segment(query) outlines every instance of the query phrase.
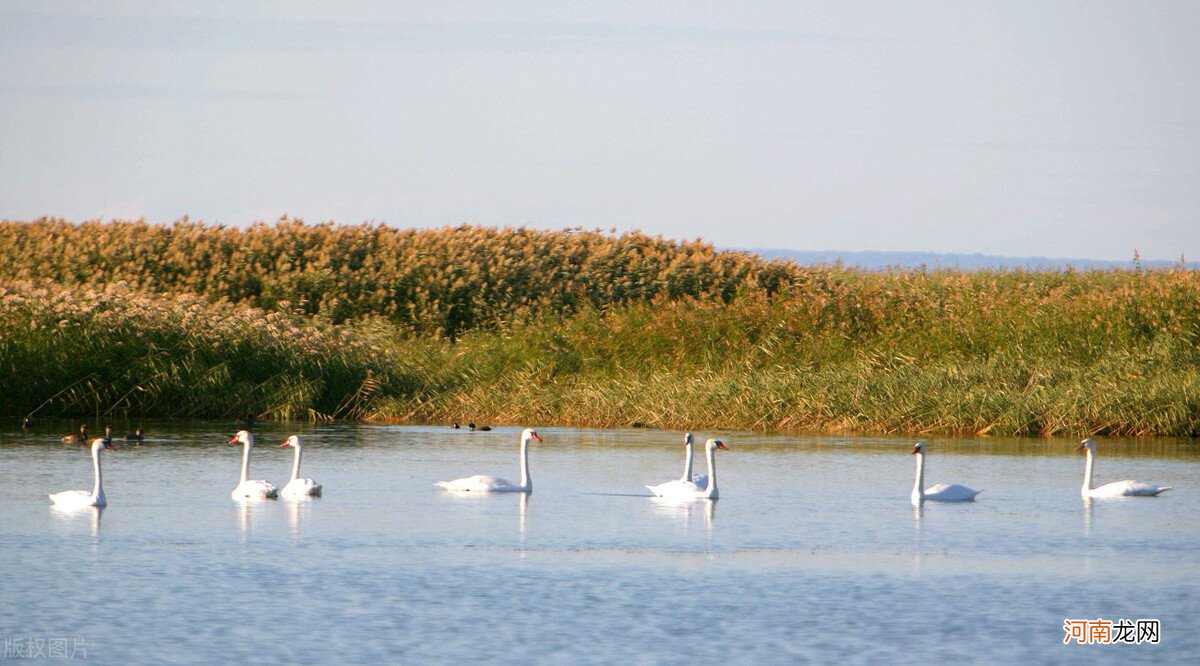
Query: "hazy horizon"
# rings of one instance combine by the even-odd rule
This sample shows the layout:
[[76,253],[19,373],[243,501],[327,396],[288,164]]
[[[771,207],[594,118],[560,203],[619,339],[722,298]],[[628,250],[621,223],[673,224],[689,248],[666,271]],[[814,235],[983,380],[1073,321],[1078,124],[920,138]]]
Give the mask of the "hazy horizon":
[[635,230],[676,239],[702,238],[720,247],[770,247],[847,252],[919,252],[1128,261],[1136,248],[1147,261],[1200,256],[1200,84],[1192,69],[1200,59],[1200,4],[883,2],[650,5],[639,3],[424,4],[235,2],[13,2],[0,7],[0,218],[141,218],[166,224],[182,216],[238,227],[287,214],[307,221],[384,222],[397,227],[480,225]]

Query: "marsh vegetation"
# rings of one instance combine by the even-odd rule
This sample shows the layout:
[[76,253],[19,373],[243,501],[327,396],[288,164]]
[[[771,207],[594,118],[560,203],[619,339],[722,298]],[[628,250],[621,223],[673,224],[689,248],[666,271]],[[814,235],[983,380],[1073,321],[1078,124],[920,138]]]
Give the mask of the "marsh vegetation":
[[164,226],[133,222],[75,224],[40,220],[0,223],[0,359],[7,371],[0,378],[9,415],[116,414],[213,417],[252,413],[272,418],[448,422],[469,417],[497,422],[742,429],[1015,434],[1193,434],[1200,425],[1200,274],[1186,269],[1067,272],[856,271],[835,266],[808,267],[637,234],[459,227],[422,231],[363,226],[306,225],[292,219],[242,230],[185,222]]

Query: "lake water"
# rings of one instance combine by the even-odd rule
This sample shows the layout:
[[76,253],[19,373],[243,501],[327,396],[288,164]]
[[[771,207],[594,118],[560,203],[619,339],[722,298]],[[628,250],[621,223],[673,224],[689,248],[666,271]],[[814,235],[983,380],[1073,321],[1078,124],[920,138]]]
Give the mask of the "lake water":
[[[46,493],[92,486],[89,453],[56,442],[69,423],[42,425],[31,434],[0,431],[0,628],[9,658],[23,657],[41,641],[97,663],[461,662],[534,663],[787,663],[809,661],[1190,662],[1200,654],[1200,446],[1188,440],[1100,441],[1099,482],[1132,478],[1176,487],[1160,498],[1081,502],[1083,458],[1068,440],[930,439],[926,483],[958,482],[986,490],[975,503],[909,505],[915,439],[808,437],[719,433],[731,450],[718,453],[721,500],[673,506],[651,498],[643,487],[680,475],[683,451],[679,432],[538,428],[545,443],[532,446],[533,495],[453,496],[432,486],[434,481],[481,473],[517,479],[517,427],[470,433],[441,427],[259,425],[250,476],[284,484],[293,452],[275,446],[293,431],[305,437],[304,474],[325,484],[325,497],[307,502],[267,501],[240,505],[229,497],[239,474],[240,448],[225,445],[234,428],[222,423],[147,422],[147,443],[105,453],[106,510],[64,514],[51,509]],[[1064,619],[1160,619],[1160,644],[1065,646],[1063,624]]]

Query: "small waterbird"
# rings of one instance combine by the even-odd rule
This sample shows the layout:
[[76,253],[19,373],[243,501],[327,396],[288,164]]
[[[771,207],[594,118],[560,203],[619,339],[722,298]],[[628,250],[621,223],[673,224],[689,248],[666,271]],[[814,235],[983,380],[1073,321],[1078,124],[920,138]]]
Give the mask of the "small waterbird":
[[85,445],[88,441],[88,426],[85,422],[80,425],[80,434],[71,434],[61,437],[61,443],[67,445]]

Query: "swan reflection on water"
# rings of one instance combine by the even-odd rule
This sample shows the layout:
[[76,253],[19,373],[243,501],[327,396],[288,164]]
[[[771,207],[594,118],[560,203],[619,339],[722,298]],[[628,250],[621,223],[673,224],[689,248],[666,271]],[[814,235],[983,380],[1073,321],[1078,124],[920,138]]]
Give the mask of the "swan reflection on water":
[[518,525],[519,537],[523,542],[526,531],[527,523],[527,511],[530,500],[530,493],[519,493],[518,514]]
[[921,574],[921,565],[924,548],[922,523],[924,515],[924,500],[915,500],[912,502],[913,512],[914,527],[916,531],[916,541],[914,549],[914,556],[913,565],[915,574]]
[[1085,496],[1082,501],[1083,507],[1083,528],[1084,537],[1087,538],[1091,536],[1092,526],[1094,515],[1094,500],[1090,497]]
[[302,501],[293,500],[284,502],[287,507],[287,516],[291,536],[294,540],[299,538],[302,514],[309,510],[310,503]]
[[99,539],[102,513],[106,508],[98,506],[86,506],[66,507],[52,504],[50,507],[52,515],[63,524],[69,526],[80,525],[85,521],[89,524],[91,535],[94,539]]
[[685,528],[690,526],[693,514],[703,513],[705,527],[707,531],[712,531],[717,500],[707,499],[684,500],[660,497],[650,497],[651,501],[656,505],[656,513],[663,515],[682,517]]
[[253,502],[245,500],[240,501],[236,501],[235,504],[237,515],[239,530],[243,538],[248,535],[251,524],[251,514]]
[[[483,503],[493,501],[504,501],[511,494],[517,495],[517,516],[518,536],[523,542],[528,526],[528,509],[532,499],[532,492],[501,493],[446,489],[443,494],[459,501]],[[475,506],[484,506],[482,503]]]

